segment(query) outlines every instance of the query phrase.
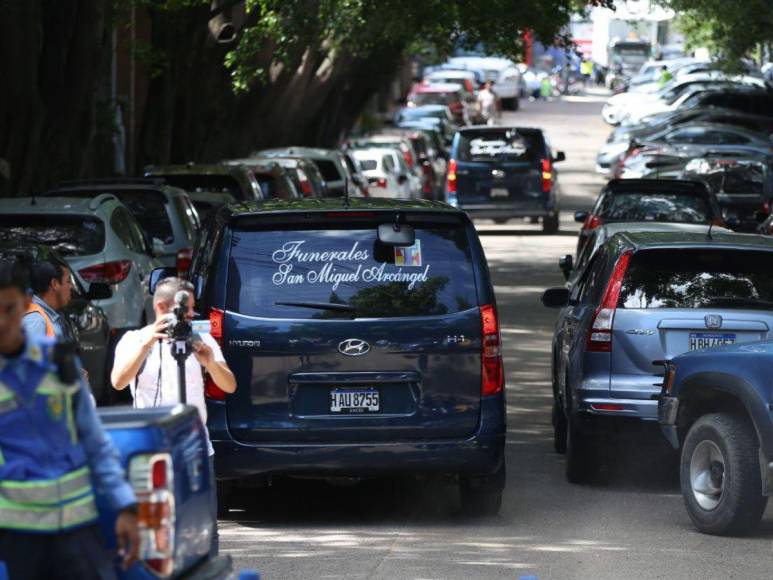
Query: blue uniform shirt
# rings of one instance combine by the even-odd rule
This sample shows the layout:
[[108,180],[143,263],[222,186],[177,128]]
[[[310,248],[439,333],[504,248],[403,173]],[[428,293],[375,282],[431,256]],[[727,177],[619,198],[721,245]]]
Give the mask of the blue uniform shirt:
[[[38,312],[32,312],[25,315],[22,320],[22,325],[24,329],[26,336],[46,336],[46,326],[43,318]],[[65,333],[61,319],[62,315],[48,305],[45,301],[34,295],[31,301],[41,307],[47,314],[52,324],[56,338],[63,337]]]
[[[105,496],[113,509],[120,510],[136,502],[135,494],[126,479],[118,451],[105,433],[97,414],[95,404],[85,380],[80,379],[80,393],[74,399],[73,413],[78,439],[78,444],[82,449],[91,472],[92,482],[96,493]],[[34,398],[38,380],[30,380],[41,375],[41,368],[50,368],[50,362],[44,359],[46,353],[51,350],[44,345],[52,343],[51,339],[28,336],[24,350],[19,356],[7,358],[0,355],[0,381],[13,390],[22,401],[30,401]],[[6,464],[3,478],[14,479],[35,479],[49,466],[39,466],[41,473],[37,475],[35,466],[20,466],[26,477],[18,477],[12,465]],[[25,437],[25,433],[11,434],[6,435]]]

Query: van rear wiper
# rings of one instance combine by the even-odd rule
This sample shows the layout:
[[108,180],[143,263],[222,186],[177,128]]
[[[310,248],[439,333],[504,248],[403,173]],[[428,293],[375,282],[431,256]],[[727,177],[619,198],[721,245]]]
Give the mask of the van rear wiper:
[[286,306],[315,309],[336,311],[343,312],[355,312],[355,307],[345,304],[322,302],[289,302],[279,301],[274,303],[275,305],[282,306]]

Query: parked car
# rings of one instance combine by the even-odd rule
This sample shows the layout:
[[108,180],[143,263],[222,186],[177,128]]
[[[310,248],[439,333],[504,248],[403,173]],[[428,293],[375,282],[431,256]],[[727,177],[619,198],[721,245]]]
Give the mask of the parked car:
[[685,352],[726,344],[747,343],[767,338],[773,325],[771,270],[773,239],[748,234],[669,232],[631,232],[617,234],[599,248],[571,290],[564,287],[547,290],[541,299],[546,306],[561,307],[553,339],[552,356],[554,444],[558,453],[567,453],[567,479],[573,483],[584,483],[593,476],[603,449],[602,441],[616,429],[623,435],[639,422],[656,420],[660,384],[652,380],[662,362]]
[[[299,157],[311,160],[318,168],[327,185],[327,194],[332,197],[340,197],[344,195],[345,186],[352,183],[352,177],[348,168],[342,152],[337,150],[329,149],[301,147],[289,147],[283,148],[264,150],[253,153],[252,157],[268,158],[277,157]],[[355,188],[350,187],[349,192],[350,197],[361,196],[360,192]]]
[[274,157],[272,160],[287,170],[288,174],[292,181],[297,191],[301,193],[303,197],[307,197],[318,198],[325,197],[327,185],[316,165],[310,160],[299,157]]
[[351,153],[360,165],[369,182],[370,197],[384,197],[396,199],[411,199],[407,175],[401,172],[401,167],[396,164],[395,158],[398,154],[392,149],[375,147],[366,149],[354,149]]
[[[230,556],[211,555],[217,516],[211,488],[216,484],[212,479],[207,452],[207,434],[195,408],[191,406],[140,408],[112,407],[99,410],[100,421],[121,456],[121,462],[137,497],[140,548],[138,561],[124,572],[116,564],[115,575],[126,580],[150,580],[169,577],[182,580],[224,580],[233,576]],[[115,521],[118,514],[101,496],[97,496],[98,521],[108,551],[116,554]]]
[[466,100],[460,85],[447,83],[441,84],[428,84],[420,83],[413,87],[407,98],[408,107],[415,107],[427,105],[443,105],[447,106],[457,126],[464,126],[468,125],[470,121],[469,114],[469,105]]
[[418,150],[407,134],[376,134],[349,140],[346,144],[346,148],[354,150],[374,148],[393,148],[403,157],[403,163],[399,164],[405,168],[402,172],[408,177],[407,185],[411,198],[421,198],[425,184],[430,178],[423,173],[419,159]]
[[474,217],[489,218],[500,224],[514,217],[541,217],[543,221],[543,232],[552,234],[558,232],[559,220],[559,198],[554,164],[565,159],[563,151],[553,154],[541,129],[510,127],[474,127],[460,130],[453,141],[447,176],[446,199]]
[[101,194],[91,199],[52,197],[0,199],[0,243],[45,244],[63,256],[88,293],[93,283],[110,285],[112,297],[93,301],[107,314],[111,328],[117,332],[146,325],[148,321],[153,319],[152,298],[148,292],[145,282],[151,271],[163,265],[153,254],[141,227],[130,210],[111,194]]
[[264,199],[265,197],[255,176],[249,169],[239,166],[187,164],[185,165],[151,166],[145,168],[145,176],[164,179],[167,184],[186,190],[198,214],[202,225],[208,219],[209,215],[221,207],[233,201],[247,201]]
[[343,157],[352,179],[352,185],[357,188],[361,197],[369,197],[369,189],[368,180],[362,169],[356,159],[352,156],[350,151],[343,149]]
[[447,107],[443,105],[424,105],[426,106],[408,107],[400,109],[395,115],[394,122],[397,127],[414,129],[415,128],[429,128],[440,133],[446,146],[450,145],[452,139],[455,133],[454,121]]
[[[659,421],[665,435],[674,448],[682,451],[679,468],[682,494],[688,514],[696,528],[703,533],[721,535],[736,535],[750,532],[757,526],[765,511],[769,496],[773,491],[773,424],[770,413],[773,403],[770,387],[770,369],[773,362],[773,340],[759,342],[744,342],[689,352],[665,362],[666,370],[658,405]],[[764,255],[765,269],[770,273],[772,265],[767,252],[755,252]],[[725,320],[717,319],[721,327],[714,332],[725,335]],[[766,310],[770,308],[769,304],[758,308]]]
[[[83,286],[75,275],[71,273],[72,288],[71,301],[64,310],[62,320],[65,327],[65,338],[74,341],[77,346],[80,359],[89,376],[88,380],[93,396],[99,404],[104,403],[109,383],[106,366],[108,355],[107,351],[111,333],[109,323],[103,310],[92,303],[93,299],[109,297],[111,293],[109,286],[91,283],[90,292],[86,292]],[[56,252],[45,245],[16,241],[0,242],[0,259],[12,259],[50,261],[57,263],[69,269],[69,264]]]
[[485,257],[473,225],[465,213],[438,202],[352,198],[347,205],[338,200],[299,200],[280,207],[260,203],[224,208],[195,256],[193,281],[198,291],[196,308],[210,316],[213,331],[240,386],[229,396],[211,386],[207,390],[210,435],[215,448],[222,501],[227,502],[228,482],[272,474],[363,477],[400,474],[454,474],[459,477],[462,505],[470,514],[485,515],[498,513],[505,481],[504,445],[505,441],[504,375],[496,304]]
[[272,159],[258,158],[246,158],[226,161],[225,164],[232,166],[243,166],[249,169],[254,175],[259,184],[265,199],[279,199],[284,200],[295,199],[303,196],[296,188],[288,170]]
[[583,224],[578,236],[577,254],[580,254],[592,231],[603,224],[626,222],[661,222],[724,225],[717,200],[703,182],[682,180],[628,179],[626,180],[611,180],[602,189],[591,211],[579,211],[575,213],[575,221]]
[[478,69],[483,71],[484,77],[483,82],[490,80],[493,84],[493,90],[500,99],[504,108],[515,111],[519,109],[522,84],[520,71],[515,63],[508,59],[495,57],[479,56],[462,56],[449,59],[449,65],[467,69]]
[[119,178],[115,180],[89,180],[63,183],[58,187],[41,194],[46,197],[93,198],[105,193],[114,195],[130,210],[142,228],[155,255],[165,266],[176,267],[179,276],[186,276],[201,225],[198,214],[187,193],[180,188],[167,185],[158,180],[129,180],[123,181]]

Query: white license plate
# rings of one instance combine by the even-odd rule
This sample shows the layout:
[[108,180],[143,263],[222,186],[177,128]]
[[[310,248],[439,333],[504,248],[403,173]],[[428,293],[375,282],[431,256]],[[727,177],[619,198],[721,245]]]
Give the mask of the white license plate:
[[332,389],[330,396],[330,411],[333,413],[343,413],[358,414],[376,412],[380,411],[380,395],[377,389],[373,388],[368,388],[364,389]]
[[509,190],[505,188],[492,188],[490,191],[490,197],[494,198],[495,197],[509,197]]
[[736,333],[689,333],[689,350],[691,351],[715,347],[724,345],[735,344],[736,340]]

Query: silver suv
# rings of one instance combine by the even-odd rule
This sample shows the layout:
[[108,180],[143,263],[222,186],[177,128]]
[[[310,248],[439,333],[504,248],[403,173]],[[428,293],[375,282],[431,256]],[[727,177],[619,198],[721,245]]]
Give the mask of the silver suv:
[[91,199],[54,197],[0,199],[0,241],[45,244],[60,253],[67,261],[73,271],[87,289],[94,282],[109,284],[112,292],[111,298],[94,301],[107,315],[111,327],[118,330],[140,327],[152,319],[152,303],[146,280],[152,270],[163,265],[153,255],[139,224],[129,209],[112,194],[101,194]]

